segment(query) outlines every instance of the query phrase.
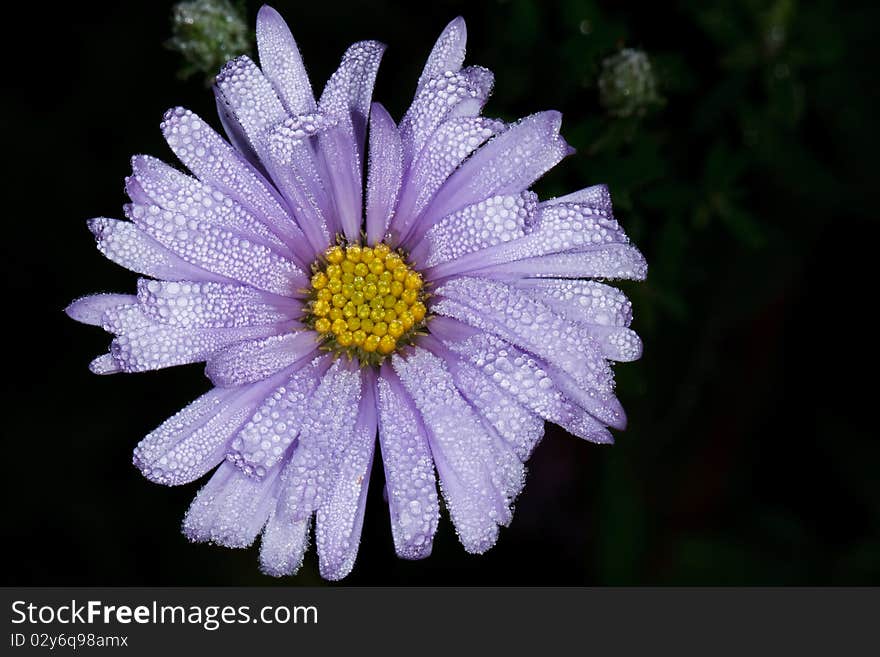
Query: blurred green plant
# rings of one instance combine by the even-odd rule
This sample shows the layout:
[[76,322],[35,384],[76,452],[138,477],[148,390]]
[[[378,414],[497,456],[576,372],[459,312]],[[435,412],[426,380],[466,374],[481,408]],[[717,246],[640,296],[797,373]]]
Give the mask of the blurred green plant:
[[658,93],[656,79],[648,56],[643,51],[627,48],[607,58],[602,63],[602,69],[598,79],[599,97],[600,103],[611,116],[620,117],[641,116],[651,109],[661,105],[664,99]]
[[179,53],[183,61],[178,75],[184,79],[197,75],[204,75],[206,85],[211,86],[215,76],[225,62],[239,55],[249,53],[253,47],[254,37],[253,32],[247,20],[244,2],[231,2],[227,0],[187,0],[176,4],[172,9],[172,36],[166,43],[168,48]]

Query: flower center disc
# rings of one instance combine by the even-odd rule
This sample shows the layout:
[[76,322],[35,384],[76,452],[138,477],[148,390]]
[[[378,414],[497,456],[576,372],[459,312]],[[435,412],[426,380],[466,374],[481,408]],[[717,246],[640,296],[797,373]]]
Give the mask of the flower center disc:
[[377,365],[401,346],[411,343],[418,331],[423,328],[427,310],[422,276],[409,265],[402,254],[394,251],[387,244],[381,243],[373,247],[354,245],[338,245],[328,248],[312,266],[313,273],[303,322],[318,333],[326,350],[358,358],[362,363]]

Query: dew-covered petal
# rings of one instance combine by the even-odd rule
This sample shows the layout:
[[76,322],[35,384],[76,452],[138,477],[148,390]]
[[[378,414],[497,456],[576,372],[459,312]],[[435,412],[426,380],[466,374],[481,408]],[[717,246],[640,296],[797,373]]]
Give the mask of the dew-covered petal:
[[[174,153],[200,180],[233,199],[272,229],[279,236],[285,239],[293,248],[302,237],[302,233],[288,212],[280,195],[258,170],[198,116],[187,109],[176,107],[166,112],[161,128],[166,140]],[[144,204],[142,200],[132,197],[133,202]]]
[[218,118],[229,141],[242,157],[263,176],[269,179],[269,175],[260,158],[252,146],[243,126],[234,115],[232,109],[223,98],[219,89],[215,86],[213,90]]
[[264,245],[284,255],[290,255],[290,250],[269,227],[224,193],[177,170],[157,158],[142,155],[132,158],[133,177],[140,187],[153,202],[164,210],[171,211],[187,219],[196,219]]
[[192,542],[210,542],[230,548],[243,548],[252,544],[264,526],[275,503],[278,469],[262,480],[249,477],[231,464],[224,463],[199,492],[186,513],[183,524],[183,532]]
[[544,420],[527,409],[495,385],[477,368],[465,362],[459,362],[449,366],[453,372],[457,388],[482,416],[510,446],[521,461],[526,461],[544,434]]
[[632,280],[644,280],[647,274],[647,262],[639,250],[631,244],[608,244],[608,245],[586,248],[576,251],[534,257],[501,264],[485,266],[474,271],[474,275],[509,281],[518,281],[524,278],[584,278],[589,277],[607,279]]
[[311,519],[295,522],[280,517],[273,510],[270,514],[262,535],[259,558],[261,571],[267,575],[275,577],[294,575],[301,567],[304,555],[308,546],[309,530]]
[[132,306],[138,299],[132,295],[104,293],[82,297],[71,303],[65,310],[66,315],[79,322],[95,326],[102,326],[104,321],[105,311],[118,309],[124,306]]
[[525,278],[517,281],[515,286],[538,299],[569,320],[604,326],[628,327],[632,320],[632,305],[628,298],[618,289],[595,281],[568,279]]
[[279,329],[274,326],[259,326],[203,329],[187,329],[156,323],[145,315],[139,306],[135,305],[106,311],[103,328],[116,336],[112,342],[110,352],[124,372],[141,372],[206,360],[215,352],[237,342],[262,338],[275,334]]
[[279,377],[250,386],[232,389],[214,388],[178,412],[141,440],[134,452],[133,462],[150,481],[165,485],[178,485],[187,483],[200,477],[223,460],[231,439],[251,416],[264,398],[281,382]]
[[434,224],[419,244],[412,251],[412,258],[428,267],[459,259],[468,254],[523,237],[529,220],[537,206],[537,198],[534,193],[527,191],[516,195],[494,196],[462,209]]
[[631,362],[641,358],[643,347],[642,341],[636,332],[628,328],[588,325],[588,330],[596,339],[604,356],[609,359],[620,362]]
[[454,19],[446,26],[434,45],[418,81],[418,89],[422,88],[429,80],[447,72],[458,72],[463,64],[465,56],[467,33],[465,20],[460,16]]
[[441,317],[432,322],[432,333],[439,336],[450,349],[465,358],[481,372],[484,378],[538,416],[557,424],[576,436],[599,443],[613,442],[611,435],[602,423],[565,396],[554,383],[553,368],[536,357],[490,334],[478,333],[462,338],[445,325],[456,321]]
[[177,254],[187,262],[225,277],[252,285],[263,290],[284,296],[291,296],[307,285],[308,280],[303,271],[290,260],[264,245],[254,242],[202,220],[191,218],[154,206],[126,205],[126,214],[137,226],[167,249]]
[[366,130],[373,88],[385,45],[374,41],[362,41],[354,44],[346,51],[338,68],[328,81],[319,101],[320,110],[337,120],[337,126],[318,136],[318,148],[322,158],[322,177],[329,191],[333,207],[331,214],[341,230],[350,241],[357,241],[360,237],[363,211],[362,207],[363,199],[362,165],[364,158]]
[[[479,420],[484,434],[482,444],[488,450],[484,456],[484,464],[497,495],[495,499],[498,516],[496,523],[506,526],[512,518],[511,507],[514,499],[522,490],[525,480],[525,470],[514,446],[502,436],[495,424],[483,410],[481,395],[486,395],[490,392],[476,380],[480,374],[460,359],[440,341],[433,336],[426,336],[419,343],[440,358],[451,375],[455,387]],[[537,441],[543,433],[543,424],[537,417],[517,427],[525,434],[532,431],[531,435],[510,436],[515,444]],[[529,413],[524,409],[515,409],[516,403],[511,400],[506,405],[508,410],[523,419]],[[497,396],[491,403],[503,403]],[[510,422],[516,422],[516,417],[509,417]],[[536,437],[533,430],[539,432]]]
[[358,163],[363,161],[365,135],[373,89],[380,62],[386,46],[378,41],[362,41],[354,44],[347,49],[338,68],[327,82],[320,98],[319,107],[322,111],[339,119],[342,125],[346,126],[355,147]]
[[256,33],[260,64],[264,73],[271,83],[288,112],[294,115],[313,112],[316,106],[314,94],[297,45],[286,23],[276,10],[264,4],[259,11],[257,17]]
[[224,387],[236,386],[264,379],[278,371],[315,354],[318,343],[317,335],[313,331],[301,330],[239,343],[215,353],[208,359],[205,372],[214,385]]
[[491,72],[473,67],[459,72],[447,71],[425,81],[417,92],[412,104],[400,123],[401,136],[404,148],[404,160],[408,165],[417,158],[436,129],[448,118],[459,116],[477,116],[491,93]]
[[402,145],[398,129],[388,112],[380,103],[374,103],[371,110],[369,138],[369,162],[366,195],[366,236],[368,244],[376,244],[384,238],[396,205],[400,189],[403,171],[403,160]]
[[441,359],[418,347],[405,358],[395,354],[392,360],[393,367],[423,418],[433,456],[440,478],[441,488],[460,540],[468,552],[483,553],[495,544],[498,533],[498,523],[505,520],[499,506],[495,487],[487,469],[494,465],[490,441],[479,419],[458,392],[448,370]]
[[244,134],[249,145],[264,164],[267,152],[267,138],[270,130],[284,120],[287,114],[272,86],[260,70],[248,56],[242,55],[228,62],[216,77],[215,89],[219,103],[227,110],[226,119],[239,129],[233,132]]
[[394,223],[394,229],[401,236],[407,235],[411,227],[418,224],[417,217],[433,198],[437,191],[466,158],[488,139],[502,130],[505,126],[502,122],[481,117],[457,117],[444,121],[428,139],[425,146],[410,167],[407,173],[397,211],[397,219]]
[[453,274],[459,274],[487,267],[560,252],[589,250],[612,244],[628,244],[629,240],[615,220],[599,215],[591,207],[574,204],[560,204],[542,208],[532,217],[522,237],[488,247],[480,251],[465,255],[453,262],[448,262],[431,269],[429,276],[436,279]]
[[249,475],[261,477],[272,467],[284,458],[285,453],[298,435],[311,398],[330,362],[330,356],[322,356],[293,372],[288,380],[267,397],[233,440],[227,454],[227,459],[234,463]]
[[89,370],[93,373],[99,375],[106,375],[118,373],[123,371],[119,363],[113,358],[112,354],[108,353],[100,356],[92,360],[89,365]]
[[583,325],[567,321],[546,306],[518,290],[499,282],[465,277],[460,277],[449,281],[437,289],[437,295],[443,298],[432,306],[436,313],[449,316],[494,334],[553,363],[568,372],[575,373],[591,386],[600,389],[608,389],[613,386],[610,370],[599,352],[595,339]]
[[344,125],[336,125],[318,136],[318,148],[323,158],[322,177],[328,189],[330,208],[328,212],[330,230],[332,234],[342,232],[350,242],[357,242],[360,238],[362,219],[362,182],[361,159],[356,150],[357,144]]
[[249,286],[227,283],[188,281],[163,281],[139,279],[137,301],[146,316],[157,322],[183,328],[225,328],[276,324],[290,321],[299,316],[302,305],[298,300],[282,297],[264,292]]
[[532,183],[563,159],[572,150],[559,134],[561,115],[553,110],[529,116],[495,137],[479,149],[457,170],[448,179],[425,210],[420,221],[420,229],[423,233],[436,221],[466,206],[495,195],[516,194],[530,187]]
[[364,372],[363,391],[353,432],[344,438],[346,443],[341,456],[339,467],[324,503],[316,510],[315,537],[321,575],[328,580],[338,580],[346,576],[354,565],[360,540],[376,436],[377,427],[374,371],[369,369]]
[[88,227],[95,237],[98,249],[105,257],[128,270],[145,275],[168,280],[207,280],[222,281],[228,279],[187,262],[160,244],[131,222],[102,217],[88,220]]
[[325,374],[310,401],[303,417],[297,446],[283,472],[279,513],[296,521],[307,519],[324,501],[333,482],[341,456],[346,446],[346,438],[352,435],[357,417],[362,385],[361,374],[355,365],[337,360]]
[[337,119],[323,112],[289,117],[273,128],[268,137],[267,165],[272,173],[273,180],[282,192],[290,205],[303,233],[316,252],[325,249],[331,233],[335,234],[338,230],[329,189],[322,178],[323,161],[317,157],[313,137],[336,126]]
[[422,559],[430,555],[439,517],[439,505],[433,459],[426,431],[422,425],[421,419],[391,366],[385,362],[382,367],[377,386],[379,433],[393,539],[397,556],[406,559]]
[[568,204],[579,204],[589,206],[604,216],[613,217],[613,209],[611,197],[608,187],[604,184],[599,184],[585,188],[563,196],[548,199],[542,202],[542,207],[567,203]]

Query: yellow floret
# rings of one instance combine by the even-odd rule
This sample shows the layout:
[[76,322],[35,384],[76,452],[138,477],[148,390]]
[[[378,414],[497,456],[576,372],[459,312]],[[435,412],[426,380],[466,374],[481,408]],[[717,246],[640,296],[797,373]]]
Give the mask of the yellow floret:
[[384,335],[386,336],[382,337],[379,343],[379,351],[384,354],[390,354],[395,350],[396,346],[396,339],[389,335]]
[[355,245],[330,247],[312,268],[310,300],[306,307],[304,322],[326,339],[325,343],[331,351],[362,359],[374,366],[382,362],[384,357],[395,352],[401,345],[410,344],[408,331],[419,329],[427,315],[423,292],[424,283],[422,275],[410,268],[401,252],[394,252],[387,244],[381,243],[372,247]]
[[333,264],[337,264],[341,262],[344,257],[344,253],[341,247],[335,246],[327,250],[326,254],[326,258],[329,263]]

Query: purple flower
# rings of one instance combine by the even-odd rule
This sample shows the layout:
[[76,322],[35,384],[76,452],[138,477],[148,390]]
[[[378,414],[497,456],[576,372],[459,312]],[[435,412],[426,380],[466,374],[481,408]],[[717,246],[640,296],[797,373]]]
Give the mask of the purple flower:
[[276,11],[263,6],[256,22],[261,69],[246,56],[230,61],[218,75],[214,92],[227,141],[192,112],[178,107],[166,113],[161,131],[191,176],[148,156],[136,156],[127,183],[126,221],[98,217],[88,223],[104,256],[142,275],[135,295],[99,294],[79,299],[66,310],[77,321],[101,326],[114,335],[109,352],[90,364],[95,373],[136,372],[202,361],[214,387],[141,440],[133,460],[149,480],[166,485],[186,484],[217,468],[186,514],[183,530],[190,539],[244,548],[261,535],[260,563],[265,573],[278,576],[297,572],[313,525],[322,576],[337,580],[351,572],[358,548],[377,433],[382,457],[395,550],[404,559],[428,557],[439,518],[438,483],[464,549],[481,554],[494,544],[524,483],[524,463],[542,436],[545,419],[597,444],[613,442],[608,427],[623,429],[626,417],[616,398],[610,362],[638,359],[642,345],[630,326],[632,305],[621,292],[596,279],[644,279],[647,263],[613,218],[608,190],[600,185],[542,203],[528,187],[572,151],[559,135],[560,113],[545,111],[511,124],[479,116],[494,83],[490,70],[463,66],[466,32],[461,17],[449,23],[431,52],[409,110],[398,124],[370,96],[384,46],[371,40],[352,45],[316,103],[296,43]]

